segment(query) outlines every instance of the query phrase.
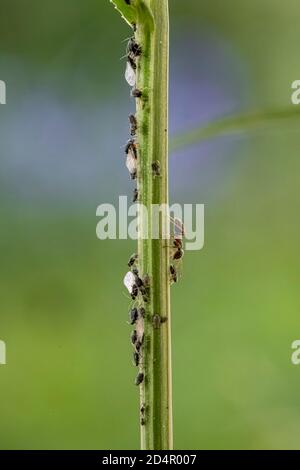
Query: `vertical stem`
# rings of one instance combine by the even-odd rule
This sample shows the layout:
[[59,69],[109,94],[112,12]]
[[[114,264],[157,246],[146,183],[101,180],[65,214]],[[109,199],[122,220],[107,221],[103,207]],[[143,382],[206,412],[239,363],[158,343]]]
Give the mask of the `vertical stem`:
[[[169,245],[162,235],[164,224],[170,223],[162,218],[167,217],[166,213],[161,212],[159,239],[151,239],[153,220],[152,205],[168,205],[168,108],[169,54],[169,23],[168,0],[146,0],[154,19],[154,27],[151,31],[143,21],[137,23],[137,40],[142,46],[143,53],[139,63],[137,79],[137,86],[143,93],[142,99],[137,102],[139,128],[138,139],[140,151],[138,178],[140,202],[148,208],[148,239],[139,240],[139,264],[141,272],[150,276],[151,284],[151,300],[146,308],[145,329],[145,343],[141,368],[146,377],[141,387],[141,404],[146,410],[145,424],[141,425],[141,449],[173,449],[171,361],[171,319],[170,312]],[[160,166],[160,176],[153,176],[152,164],[158,162]]]
[[[168,223],[166,210],[160,212],[159,238],[152,238],[152,230],[156,214],[151,210],[155,206],[168,206],[168,93],[169,71],[169,23],[168,0],[111,0],[127,22],[133,26],[136,40],[141,50],[136,62],[137,67],[136,74],[137,88],[143,94],[136,99],[137,111],[136,115],[138,127],[136,138],[138,153],[137,181],[140,206],[146,207],[148,216],[147,222],[139,215],[138,263],[140,276],[149,276],[150,284],[150,298],[142,305],[145,309],[144,328],[144,343],[141,354],[140,373],[144,374],[144,379],[140,385],[141,427],[141,448],[147,450],[171,450],[173,445],[171,355],[170,277],[169,242],[162,236]],[[160,174],[154,175],[152,168],[153,164],[159,165]]]

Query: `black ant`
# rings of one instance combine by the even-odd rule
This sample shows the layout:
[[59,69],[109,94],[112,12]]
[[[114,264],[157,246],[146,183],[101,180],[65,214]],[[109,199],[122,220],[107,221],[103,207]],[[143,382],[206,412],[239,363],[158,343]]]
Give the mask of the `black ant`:
[[135,380],[135,385],[138,386],[144,381],[144,374],[140,372],[137,376]]
[[152,167],[153,175],[156,176],[160,176],[160,165],[159,161],[157,161],[152,163]]

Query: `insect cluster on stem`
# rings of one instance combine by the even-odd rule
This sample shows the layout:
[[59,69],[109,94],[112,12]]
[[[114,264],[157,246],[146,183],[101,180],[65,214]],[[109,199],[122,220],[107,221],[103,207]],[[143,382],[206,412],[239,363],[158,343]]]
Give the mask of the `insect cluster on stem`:
[[[145,335],[145,321],[156,331],[169,319],[161,313],[155,313],[148,307],[151,293],[150,284],[150,277],[141,272],[138,255],[134,254],[129,258],[128,265],[129,270],[124,277],[124,284],[130,295],[132,302],[129,313],[129,323],[133,329],[130,336],[130,341],[133,349],[132,358],[133,365],[139,369],[134,382],[138,386],[150,380],[145,373],[144,357],[145,351],[145,344],[148,348],[149,336]],[[138,137],[144,127],[140,112],[136,114],[129,114],[130,136],[125,147],[126,164],[131,180],[137,180],[138,184],[133,193],[133,203],[138,202],[140,198],[139,189],[140,178],[138,161],[142,158]],[[144,50],[133,35],[128,41],[126,49],[126,66],[125,77],[128,84],[131,88],[131,96],[146,103],[148,98],[146,89],[139,89],[137,75],[139,71],[139,62]],[[183,245],[184,227],[179,219],[175,219],[170,241],[170,262],[169,269],[170,283],[176,283],[179,278],[179,273],[184,252]],[[153,159],[150,169],[154,181],[161,176],[161,164],[159,160]],[[142,426],[146,424],[148,403],[142,403],[140,410],[140,422]],[[124,0],[128,6],[132,4],[131,0]],[[136,31],[136,25],[133,30]]]
[[[131,343],[134,349],[133,354],[133,364],[137,367],[142,366],[142,348],[144,341],[144,321],[146,313],[143,303],[148,303],[150,293],[149,280],[148,276],[140,277],[137,265],[138,258],[138,254],[133,254],[128,261],[128,265],[130,269],[124,277],[124,285],[128,290],[134,303],[129,312],[129,324],[134,325],[134,329],[131,334]],[[140,371],[135,382],[138,386],[143,382],[144,374]]]
[[[134,329],[131,334],[131,343],[133,347],[133,364],[140,369],[136,378],[135,383],[138,387],[144,380],[144,373],[142,369],[142,349],[144,341],[144,326],[145,310],[143,304],[148,302],[150,294],[149,277],[147,276],[142,277],[139,272],[138,265],[138,254],[133,254],[128,261],[129,270],[124,278],[124,284],[130,294],[133,304],[129,313],[129,321],[130,325],[134,325]],[[125,78],[131,89],[131,94],[134,98],[138,99],[142,98],[143,94],[136,86],[136,73],[138,66],[138,59],[142,54],[142,49],[136,40],[135,35],[128,40],[126,51],[126,65]],[[132,180],[136,180],[138,175],[138,168],[139,148],[137,140],[138,121],[136,115],[130,113],[129,117],[130,131],[130,138],[125,146],[126,165]],[[134,188],[133,203],[137,202],[139,198],[138,188]],[[125,0],[127,5],[131,5],[131,0]],[[132,25],[135,32],[137,27]]]
[[183,238],[185,234],[184,226],[180,219],[176,218],[171,220],[172,224],[171,223],[172,229],[171,239],[170,262],[170,283],[177,283],[179,275],[178,274],[182,263],[182,259],[184,255],[183,244]]
[[[134,36],[129,39],[126,49],[126,55],[127,61],[126,65],[125,78],[130,87],[132,88],[131,95],[137,99],[142,97],[142,92],[136,88],[136,79],[137,61],[142,53],[142,48],[137,42]],[[129,114],[130,132],[131,137],[128,141],[125,148],[126,160],[126,165],[132,180],[137,180],[137,171],[138,167],[137,163],[138,157],[138,144],[136,138],[136,134],[138,127],[137,117],[133,114]],[[136,187],[133,196],[133,202],[138,202],[138,191]],[[132,2],[126,2],[129,6]]]

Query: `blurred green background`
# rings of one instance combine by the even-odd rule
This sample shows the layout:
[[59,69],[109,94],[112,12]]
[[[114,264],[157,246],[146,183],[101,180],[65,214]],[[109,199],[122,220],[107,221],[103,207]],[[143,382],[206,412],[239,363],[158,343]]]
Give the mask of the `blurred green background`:
[[[132,186],[127,177],[122,148],[128,136],[127,114],[134,109],[124,77],[124,41],[131,33],[107,0],[26,0],[0,0],[0,79],[7,83],[7,106],[0,106],[0,337],[7,345],[7,366],[0,366],[0,449],[134,449],[139,447],[138,394],[133,384],[135,371],[131,364],[130,328],[126,323],[129,303],[122,282],[129,255],[136,250],[134,242],[96,240],[96,207],[103,202],[117,202],[119,194],[131,196]],[[300,368],[291,364],[291,342],[300,337],[299,307],[299,210],[300,132],[283,127],[276,131],[221,138],[170,155],[171,202],[197,202],[206,204],[206,245],[202,251],[185,253],[183,279],[172,291],[175,447],[179,449],[300,449]],[[237,112],[291,105],[291,83],[299,77],[300,7],[299,0],[170,0],[171,34],[171,134]]]

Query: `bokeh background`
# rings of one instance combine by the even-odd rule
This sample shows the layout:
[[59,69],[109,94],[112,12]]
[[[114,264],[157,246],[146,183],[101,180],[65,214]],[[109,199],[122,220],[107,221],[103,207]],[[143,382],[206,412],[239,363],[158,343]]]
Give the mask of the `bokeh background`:
[[[0,108],[0,338],[7,343],[7,366],[0,366],[0,449],[134,449],[139,447],[138,408],[127,321],[128,300],[122,282],[129,255],[136,250],[134,242],[96,240],[96,207],[103,202],[116,203],[119,195],[131,195],[132,188],[124,163],[123,146],[128,136],[127,115],[135,108],[124,79],[124,50],[130,31],[107,0],[0,0],[0,78],[7,82],[7,105]],[[296,129],[283,126],[275,132],[265,131],[213,140],[170,154],[171,202],[197,202],[206,204],[206,245],[201,252],[186,252],[182,281],[172,289],[175,447],[183,449],[300,449],[300,368],[291,364],[291,342],[300,337],[299,306],[299,208],[300,136]],[[299,0],[170,0],[171,44],[170,136],[222,116],[269,107],[289,107],[292,81],[299,79],[300,5]]]

